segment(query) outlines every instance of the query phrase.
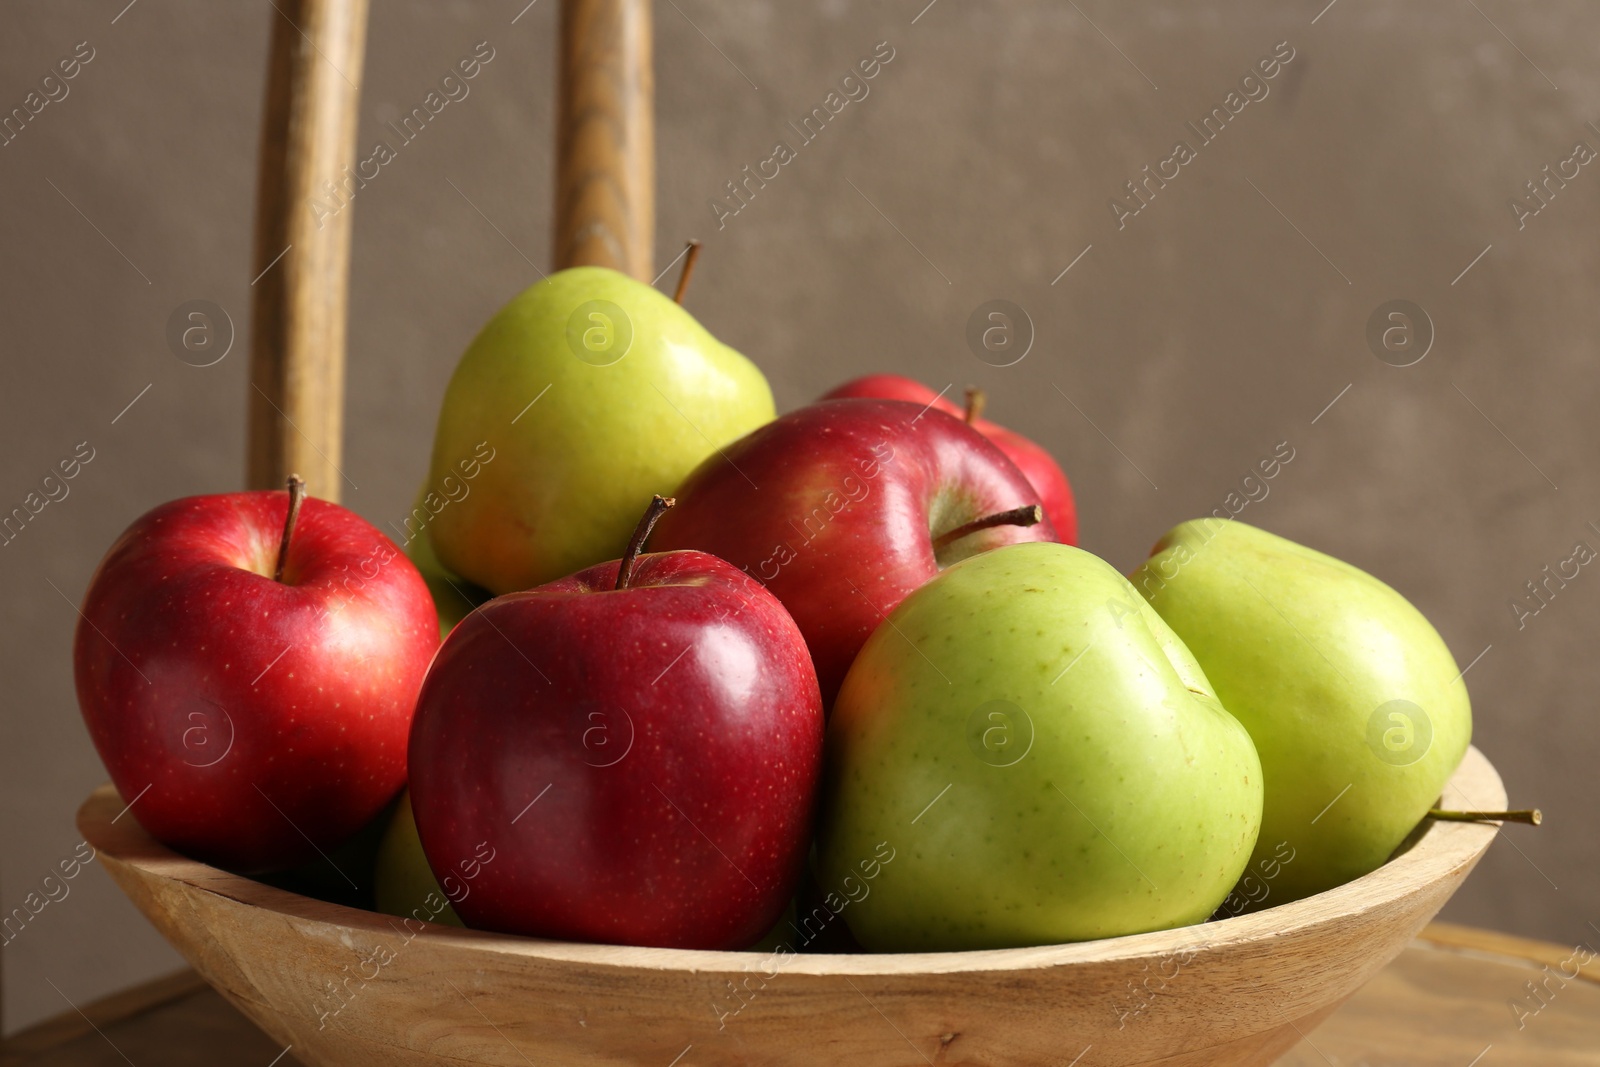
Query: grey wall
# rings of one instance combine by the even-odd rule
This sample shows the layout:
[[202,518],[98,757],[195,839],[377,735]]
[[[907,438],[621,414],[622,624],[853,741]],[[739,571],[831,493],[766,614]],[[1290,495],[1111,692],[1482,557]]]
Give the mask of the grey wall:
[[[1595,365],[1600,165],[1590,164],[1521,229],[1506,201],[1581,139],[1600,149],[1600,75],[1594,53],[1600,10],[1569,2],[1342,0],[1260,0],[972,4],[922,1],[796,4],[678,0],[657,9],[660,263],[691,235],[707,241],[689,305],[713,330],[764,366],[784,407],[873,368],[989,389],[992,412],[1062,456],[1080,497],[1083,544],[1128,570],[1169,524],[1216,508],[1253,464],[1287,439],[1297,457],[1241,517],[1346,558],[1394,583],[1438,624],[1469,676],[1480,744],[1500,766],[1515,801],[1544,807],[1543,830],[1508,829],[1445,915],[1572,944],[1600,920],[1600,838],[1593,831],[1600,575],[1584,571],[1521,630],[1508,601],[1581,540],[1600,549]],[[96,57],[0,156],[1,510],[10,509],[83,440],[96,458],[0,555],[6,709],[0,780],[0,900],[9,911],[75,846],[74,807],[104,776],[74,707],[68,650],[76,600],[103,550],[133,517],[170,496],[236,489],[242,476],[246,344],[204,370],[179,362],[163,340],[167,315],[185,299],[210,299],[247,324],[254,169],[270,5],[32,0],[0,15],[0,108],[11,109],[75,42],[90,41]],[[484,73],[356,199],[346,502],[381,525],[403,515],[425,465],[439,392],[471,333],[548,260],[555,0],[482,3],[381,0],[372,16],[362,146],[481,40],[497,49]],[[180,964],[93,866],[2,951],[8,1030]],[[1218,103],[1257,58],[1287,39],[1297,56],[1255,102],[1120,231],[1106,201]],[[748,207],[719,230],[706,201],[746,163],[755,163],[880,40],[895,59]],[[1026,308],[1038,334],[1028,358],[1005,370],[979,363],[962,338],[972,309],[997,296]],[[1363,337],[1373,309],[1398,297],[1424,306],[1437,331],[1426,359],[1403,370],[1378,361]]]

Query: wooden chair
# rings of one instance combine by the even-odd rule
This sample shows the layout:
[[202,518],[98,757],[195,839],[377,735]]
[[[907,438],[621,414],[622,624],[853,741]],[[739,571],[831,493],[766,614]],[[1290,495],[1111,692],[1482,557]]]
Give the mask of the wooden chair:
[[[120,816],[126,802],[106,785],[80,809],[79,825],[110,876],[227,999],[304,1062],[330,1065],[541,1062],[678,1063],[693,1049],[696,1063],[899,1064],[925,1059],[1064,1063],[1095,1048],[1093,1063],[1178,1067],[1271,1063],[1401,951],[1461,882],[1494,838],[1493,827],[1467,823],[1433,824],[1406,853],[1366,877],[1311,898],[1201,927],[1071,945],[950,954],[800,955],[762,980],[765,955],[584,945],[437,928],[406,943],[403,968],[380,972],[338,1026],[324,1029],[309,1008],[323,993],[317,984],[396,939],[393,919],[290,893],[177,856]],[[368,0],[275,0],[256,226],[247,481],[252,488],[277,488],[294,471],[323,499],[339,498],[351,210],[318,221],[308,202],[352,165]],[[650,281],[654,217],[651,25],[649,0],[561,0],[554,266],[605,265]],[[1187,961],[1181,996],[1165,997],[1138,1028],[1125,1028],[1127,993],[1173,959]],[[1492,766],[1473,749],[1452,785],[1482,803],[1504,805],[1504,791]],[[497,1011],[515,1011],[502,1030],[465,991],[456,999],[407,981],[416,974],[454,978]],[[722,1037],[716,1006],[760,980],[758,1007],[739,1018],[736,1038]]]

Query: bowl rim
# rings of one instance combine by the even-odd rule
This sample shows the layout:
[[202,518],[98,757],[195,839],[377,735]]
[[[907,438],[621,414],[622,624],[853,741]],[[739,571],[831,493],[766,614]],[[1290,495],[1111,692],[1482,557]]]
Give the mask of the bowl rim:
[[[1091,941],[1029,947],[920,953],[791,953],[781,962],[783,973],[850,977],[1023,971],[1060,966],[1158,957],[1178,949],[1203,950],[1282,938],[1389,906],[1473,865],[1499,833],[1500,824],[1428,821],[1410,845],[1374,871],[1332,889],[1272,908],[1189,926]],[[378,936],[394,935],[399,917],[319,900],[227,872],[176,853],[149,836],[135,820],[120,821],[131,809],[109,782],[93,791],[78,810],[77,825],[96,853],[152,879],[179,882],[193,889],[305,922],[358,930]],[[717,973],[746,971],[757,961],[774,959],[775,952],[658,948],[558,941],[425,923],[427,938],[436,945],[549,962],[605,967]],[[1503,810],[1507,798],[1497,770],[1477,748],[1470,746],[1444,790],[1444,797],[1460,796],[1473,810]]]

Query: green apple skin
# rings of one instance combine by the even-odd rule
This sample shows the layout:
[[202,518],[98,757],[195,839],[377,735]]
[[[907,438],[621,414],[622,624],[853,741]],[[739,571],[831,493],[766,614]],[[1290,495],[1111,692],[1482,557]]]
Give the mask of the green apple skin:
[[[578,267],[554,273],[514,298],[486,325],[464,354],[446,390],[435,438],[429,486],[439,486],[486,443],[493,450],[461,500],[452,502],[433,519],[429,534],[443,566],[498,595],[535,586],[620,555],[652,494],[671,494],[694,467],[717,449],[775,418],[774,402],[766,379],[746,357],[718,341],[681,307],[643,283],[606,268]],[[582,310],[591,301],[606,301],[625,312],[625,324],[605,308]],[[619,358],[624,326],[631,326],[631,342]]]
[[[408,524],[409,539],[404,546],[407,555],[423,577],[436,607],[442,639],[469,613],[490,597],[487,591],[448,571],[440,561],[433,547],[428,524],[416,529]],[[427,515],[427,490],[426,486],[418,495],[412,515]]]
[[[1236,520],[1208,519],[1183,523],[1166,534],[1130,579],[1196,656],[1225,707],[1246,726],[1256,744],[1265,776],[1264,821],[1254,859],[1271,868],[1271,854],[1286,842],[1293,856],[1268,883],[1263,905],[1274,906],[1343,884],[1382,865],[1433,805],[1470,744],[1472,712],[1456,661],[1431,623],[1393,588],[1349,564]],[[1432,739],[1424,738],[1419,715],[1400,704],[1401,720],[1381,710],[1392,701],[1407,701],[1423,711]]]
[[[869,638],[847,676],[830,720],[828,774],[817,850],[820,885],[852,899],[842,914],[861,945],[873,951],[938,951],[1024,946],[1110,937],[1203,922],[1238,880],[1256,841],[1263,803],[1260,765],[1248,734],[1214,697],[1200,667],[1116,569],[1088,552],[1060,544],[1028,543],[998,549],[957,563],[910,595]],[[1010,721],[989,718],[992,701],[1011,702]],[[863,867],[885,842],[893,861]]]
[[376,910],[381,913],[460,927],[465,926],[456,914],[428,864],[420,842],[408,791],[403,791],[379,848],[375,869],[374,890]]

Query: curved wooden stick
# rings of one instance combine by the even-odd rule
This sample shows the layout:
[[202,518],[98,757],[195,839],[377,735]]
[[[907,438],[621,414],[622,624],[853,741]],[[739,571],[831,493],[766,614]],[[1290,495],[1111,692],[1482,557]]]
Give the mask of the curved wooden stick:
[[561,10],[560,84],[558,106],[558,169],[556,186],[555,267],[586,265],[609,266],[648,283],[653,278],[654,198],[654,161],[652,29],[650,0],[563,0]]
[[276,0],[260,155],[255,239],[249,412],[248,485],[252,488],[281,488],[291,471],[302,472],[310,495],[337,501],[344,476],[340,473],[350,233],[356,184],[352,172],[368,0]]

